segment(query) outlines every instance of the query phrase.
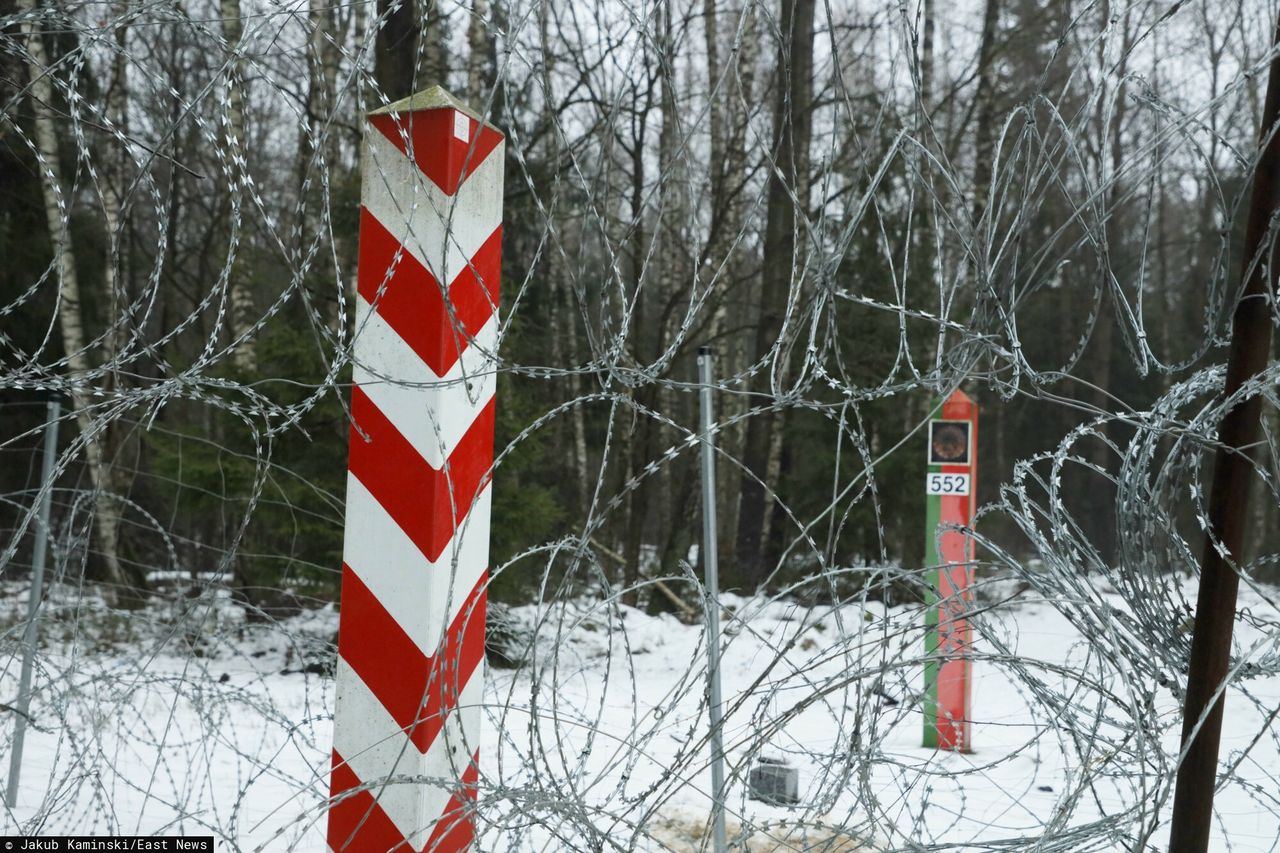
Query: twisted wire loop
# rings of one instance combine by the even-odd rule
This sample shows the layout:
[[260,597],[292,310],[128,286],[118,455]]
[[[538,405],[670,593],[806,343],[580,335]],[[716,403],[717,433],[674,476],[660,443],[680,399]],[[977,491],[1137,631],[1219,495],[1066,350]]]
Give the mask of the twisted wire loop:
[[[328,4],[17,1],[0,7],[0,697],[0,755],[11,746],[34,539],[50,546],[19,800],[0,816],[3,833],[211,833],[229,850],[320,850],[330,809],[333,685],[353,347],[362,116],[396,97],[377,63],[408,13],[412,81],[447,83],[508,137],[500,328],[488,658],[475,825],[479,850],[711,850],[706,646],[697,500],[697,347],[713,345],[724,593],[721,598],[728,836],[733,850],[1158,850],[1166,844],[1212,454],[1223,412],[1249,398],[1262,401],[1264,440],[1256,453],[1251,550],[1243,555],[1214,832],[1215,850],[1273,850],[1280,835],[1280,523],[1280,366],[1222,400],[1224,347],[1244,270],[1271,257],[1241,258],[1243,210],[1256,158],[1270,6],[1263,2],[909,4],[506,0]],[[973,601],[973,753],[921,749],[928,559],[935,532],[923,530],[924,428],[938,399],[962,386],[982,407]],[[798,803],[754,800],[749,774],[765,760],[799,770]],[[39,450],[47,396],[66,400],[55,476],[41,483]],[[451,781],[394,775],[345,792],[347,797]],[[809,65],[797,60],[805,7],[814,18]],[[35,511],[45,490],[53,496],[47,524]]]

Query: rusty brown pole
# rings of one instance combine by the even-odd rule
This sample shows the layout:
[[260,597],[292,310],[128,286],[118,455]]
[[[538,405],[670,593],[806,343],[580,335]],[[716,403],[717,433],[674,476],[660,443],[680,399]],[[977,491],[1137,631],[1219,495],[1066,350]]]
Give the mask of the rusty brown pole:
[[[1173,809],[1170,843],[1170,853],[1202,853],[1208,849],[1225,695],[1220,691],[1228,670],[1239,577],[1232,563],[1214,546],[1217,539],[1235,562],[1241,560],[1248,514],[1249,479],[1260,431],[1261,398],[1255,395],[1229,410],[1222,420],[1208,513],[1210,529],[1204,548],[1185,703],[1182,742],[1187,753],[1178,773]],[[1255,173],[1243,256],[1245,287],[1234,314],[1224,396],[1231,396],[1266,367],[1272,342],[1272,307],[1267,295],[1276,276],[1274,236],[1268,233],[1280,202],[1280,139],[1275,131],[1280,112],[1280,53],[1272,58],[1261,129],[1263,149]],[[1196,726],[1211,701],[1213,705],[1195,738],[1187,745]],[[1273,39],[1273,52],[1280,44],[1280,21]]]

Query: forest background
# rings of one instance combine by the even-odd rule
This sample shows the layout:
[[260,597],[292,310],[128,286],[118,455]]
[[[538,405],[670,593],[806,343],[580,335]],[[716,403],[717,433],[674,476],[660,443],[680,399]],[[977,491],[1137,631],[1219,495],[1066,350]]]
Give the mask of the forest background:
[[[1082,568],[1157,561],[1166,572],[1193,571],[1202,509],[1194,486],[1169,508],[1173,534],[1157,548],[1144,538],[1124,478],[1147,417],[1174,390],[1225,357],[1275,4],[1258,0],[912,3],[719,0],[668,2],[493,0],[279,4],[252,0],[56,3],[1,0],[0,37],[0,495],[6,574],[27,566],[45,397],[58,392],[68,403],[64,463],[54,513],[63,562],[130,603],[179,576],[223,578],[242,601],[266,612],[336,599],[339,578],[363,112],[440,82],[508,136],[493,539],[494,597],[520,603],[559,583],[621,590],[624,601],[669,607],[647,584],[681,576],[699,538],[694,352],[709,344],[717,356],[722,564],[727,589],[780,588],[836,567],[872,567],[840,582],[876,586],[872,596],[918,596],[920,587],[874,567],[917,569],[924,562],[922,425],[940,395],[960,386],[979,403],[978,531],[1003,560],[1036,558],[1035,512],[1018,505],[1010,483],[1040,481]],[[1280,546],[1273,451],[1258,468],[1254,556]],[[1180,465],[1197,470],[1202,449],[1179,445]],[[1268,449],[1280,430],[1274,405],[1266,408]],[[1255,577],[1280,581],[1274,561],[1260,560]]]

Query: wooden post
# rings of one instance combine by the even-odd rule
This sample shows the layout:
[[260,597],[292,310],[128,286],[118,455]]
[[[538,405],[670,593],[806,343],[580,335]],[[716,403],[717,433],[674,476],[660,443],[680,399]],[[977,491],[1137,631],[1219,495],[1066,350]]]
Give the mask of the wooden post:
[[437,87],[371,113],[365,133],[349,465],[328,841],[334,853],[385,853],[389,850],[461,851],[473,842],[483,681],[497,334],[503,179],[503,136]]
[[926,475],[926,565],[928,569],[928,599],[926,605],[926,641],[924,731],[923,742],[926,747],[970,752],[971,688],[971,663],[967,655],[972,633],[964,614],[972,600],[973,539],[960,530],[939,530],[943,525],[971,527],[976,501],[977,404],[958,389],[942,404],[929,424],[928,447],[928,471]]
[[[1174,853],[1201,853],[1208,850],[1225,698],[1225,681],[1229,667],[1239,579],[1236,566],[1243,556],[1251,479],[1261,431],[1262,395],[1253,394],[1227,411],[1218,431],[1219,443],[1208,506],[1209,526],[1203,551],[1183,719],[1182,744],[1186,753],[1178,772],[1172,816],[1170,850]],[[1254,176],[1243,263],[1244,291],[1234,311],[1224,397],[1231,397],[1266,368],[1271,348],[1277,257],[1270,226],[1280,208],[1280,136],[1275,135],[1280,118],[1280,55],[1272,59],[1261,127],[1263,150]],[[1273,49],[1280,44],[1280,21],[1273,35]]]

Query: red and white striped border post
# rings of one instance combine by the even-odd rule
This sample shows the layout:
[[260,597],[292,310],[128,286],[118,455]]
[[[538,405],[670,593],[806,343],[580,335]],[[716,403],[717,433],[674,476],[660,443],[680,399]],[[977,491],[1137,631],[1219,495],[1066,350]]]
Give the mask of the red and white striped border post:
[[436,87],[371,113],[365,133],[350,444],[328,843],[334,853],[465,850],[473,839],[483,676],[495,392],[494,353],[497,342],[504,148],[503,136]]

